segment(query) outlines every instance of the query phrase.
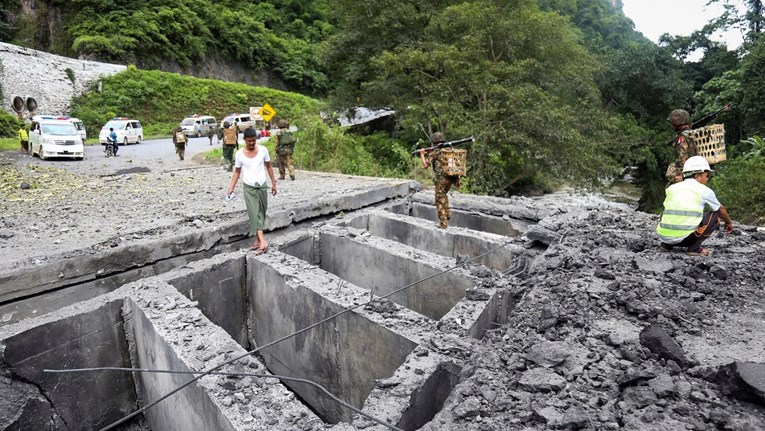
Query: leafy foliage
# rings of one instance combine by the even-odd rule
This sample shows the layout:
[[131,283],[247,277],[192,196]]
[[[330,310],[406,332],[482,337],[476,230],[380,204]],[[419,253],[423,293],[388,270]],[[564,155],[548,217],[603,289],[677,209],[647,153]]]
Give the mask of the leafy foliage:
[[297,118],[306,113],[318,113],[319,103],[315,100],[300,95],[262,87],[254,87],[243,84],[204,79],[157,71],[144,71],[132,66],[127,71],[102,79],[102,92],[92,91],[74,100],[72,110],[73,116],[81,119],[89,130],[98,130],[109,119],[115,116],[126,116],[140,120],[149,130],[144,132],[150,137],[153,125],[162,125],[166,133],[182,119],[193,113],[214,115],[219,120],[232,113],[246,112],[250,106],[261,106],[267,102],[277,110],[279,116],[285,118]]
[[[393,15],[383,10],[385,5],[365,5],[373,8],[372,14],[359,17],[346,17],[356,23],[364,18],[366,25],[384,32],[390,27],[399,28],[404,20],[416,22],[421,29],[403,40],[400,35],[378,38],[386,41],[369,40],[365,34],[352,33],[344,36],[358,38],[371,58],[371,69],[377,74],[365,81],[368,72],[347,76],[360,82],[347,82],[338,88],[339,94],[356,85],[363,100],[374,106],[391,106],[403,112],[405,127],[413,128],[422,123],[431,131],[448,131],[451,136],[475,135],[477,142],[472,146],[469,164],[471,191],[499,195],[510,193],[516,184],[535,178],[541,173],[569,180],[579,185],[594,185],[599,177],[610,173],[613,165],[602,147],[608,137],[598,132],[606,114],[599,109],[598,93],[593,79],[596,63],[579,42],[579,34],[558,15],[540,11],[530,0],[510,6],[481,0],[435,8],[434,3],[416,4],[419,14]],[[355,70],[358,62],[354,59],[344,65],[346,70]],[[398,47],[384,47],[393,41],[400,41]]]
[[297,135],[299,141],[295,148],[294,158],[296,166],[305,169],[348,174],[387,177],[405,177],[411,158],[404,148],[394,142],[384,139],[379,135],[364,137],[345,133],[336,126],[327,125],[316,116],[306,116],[301,119],[302,129]]
[[[37,4],[36,15],[20,15],[7,31],[18,35],[18,43],[59,54],[108,61],[132,63],[149,68],[177,69],[174,64],[191,71],[199,62],[210,61],[239,62],[256,76],[263,74],[275,77],[293,88],[313,93],[322,93],[326,88],[327,82],[318,53],[319,45],[335,28],[329,20],[330,11],[329,0],[302,1],[294,0],[274,0],[267,2],[254,2],[194,0],[73,0],[69,2],[53,1]],[[63,33],[49,34],[44,21],[61,17]],[[0,26],[0,38],[4,38],[5,20]],[[21,13],[20,5],[12,6]]]
[[756,154],[749,157],[742,157],[731,160],[716,170],[717,174],[712,180],[710,185],[716,192],[720,201],[727,207],[733,219],[746,223],[765,224],[765,174],[765,159],[762,155]]
[[[22,122],[12,115],[4,111],[0,110],[0,137],[7,137],[9,138],[14,137],[18,138],[18,132],[20,125],[21,127]],[[16,142],[18,145],[18,140]]]

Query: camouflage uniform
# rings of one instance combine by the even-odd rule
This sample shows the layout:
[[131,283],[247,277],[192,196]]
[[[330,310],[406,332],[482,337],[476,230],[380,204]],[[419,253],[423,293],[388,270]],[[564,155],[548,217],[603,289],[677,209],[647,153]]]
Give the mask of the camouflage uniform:
[[459,176],[450,176],[443,174],[442,168],[439,158],[440,154],[440,150],[435,150],[429,155],[429,160],[434,170],[435,174],[434,185],[435,183],[435,202],[437,209],[439,222],[438,225],[441,228],[447,228],[448,220],[452,217],[447,194],[453,185],[459,183]]
[[[294,147],[296,140],[287,129],[289,126],[287,122],[281,119],[278,124],[279,130],[276,134],[276,143],[275,148],[278,158],[279,179],[285,179],[285,173],[288,173],[291,180],[295,180],[293,157]],[[285,136],[289,135],[291,138],[291,142],[283,144],[282,139],[283,134]]]
[[673,158],[668,167],[665,174],[668,180],[670,185],[675,182],[682,181],[682,171],[684,163],[688,158],[697,154],[695,143],[689,133],[691,126],[691,118],[689,113],[682,109],[674,109],[669,115],[667,120],[677,134],[676,138],[672,141],[673,153]]
[[238,145],[237,141],[238,137],[237,128],[230,125],[224,125],[224,129],[222,133],[223,137],[223,146],[222,144],[223,155],[228,171],[232,171],[234,162],[234,152]]
[[682,177],[682,171],[685,161],[690,157],[697,155],[696,144],[690,136],[690,130],[685,130],[680,133],[672,143],[673,151],[673,160],[669,165],[665,174],[670,184],[677,182],[677,176]]
[[177,127],[173,132],[172,139],[176,149],[176,154],[178,154],[180,161],[184,160],[185,150],[188,140],[181,127]]
[[213,138],[216,134],[216,132],[214,128],[213,127],[209,127],[207,134],[207,136],[209,140],[209,145],[212,145],[213,143]]

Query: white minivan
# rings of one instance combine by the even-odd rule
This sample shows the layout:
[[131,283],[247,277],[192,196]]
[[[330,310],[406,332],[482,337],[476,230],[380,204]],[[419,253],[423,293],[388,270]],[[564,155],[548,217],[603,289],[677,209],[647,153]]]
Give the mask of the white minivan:
[[106,145],[110,132],[110,128],[113,128],[117,136],[117,143],[125,145],[132,143],[140,144],[143,137],[143,131],[141,123],[139,121],[122,117],[114,117],[103,126],[99,135],[99,141],[102,145]]
[[180,127],[183,129],[183,133],[187,136],[194,136],[196,137],[207,136],[212,129],[213,133],[217,130],[216,118],[210,116],[193,115],[186,118],[180,123]]
[[74,125],[84,143],[87,139],[87,135],[85,127],[83,122],[77,118],[73,118],[69,117],[69,121]]
[[38,155],[41,160],[54,157],[67,158],[73,158],[79,160],[84,159],[84,148],[83,141],[78,131],[68,117],[44,116],[34,116],[30,125],[29,138],[30,148],[32,155]]

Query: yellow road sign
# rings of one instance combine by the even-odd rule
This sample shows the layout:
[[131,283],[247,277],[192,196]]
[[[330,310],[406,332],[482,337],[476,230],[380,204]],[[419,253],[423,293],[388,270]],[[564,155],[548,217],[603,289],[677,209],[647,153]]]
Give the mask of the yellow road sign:
[[276,110],[268,104],[267,103],[260,109],[259,114],[265,121],[269,121],[275,116],[276,112]]

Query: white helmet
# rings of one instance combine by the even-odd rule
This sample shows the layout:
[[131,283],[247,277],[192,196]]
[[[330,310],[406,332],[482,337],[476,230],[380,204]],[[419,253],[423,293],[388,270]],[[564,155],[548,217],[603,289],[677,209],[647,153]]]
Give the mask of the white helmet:
[[710,174],[714,172],[710,167],[708,162],[705,157],[699,156],[693,156],[688,158],[684,164],[682,173],[684,177],[689,177],[697,173],[710,172]]

